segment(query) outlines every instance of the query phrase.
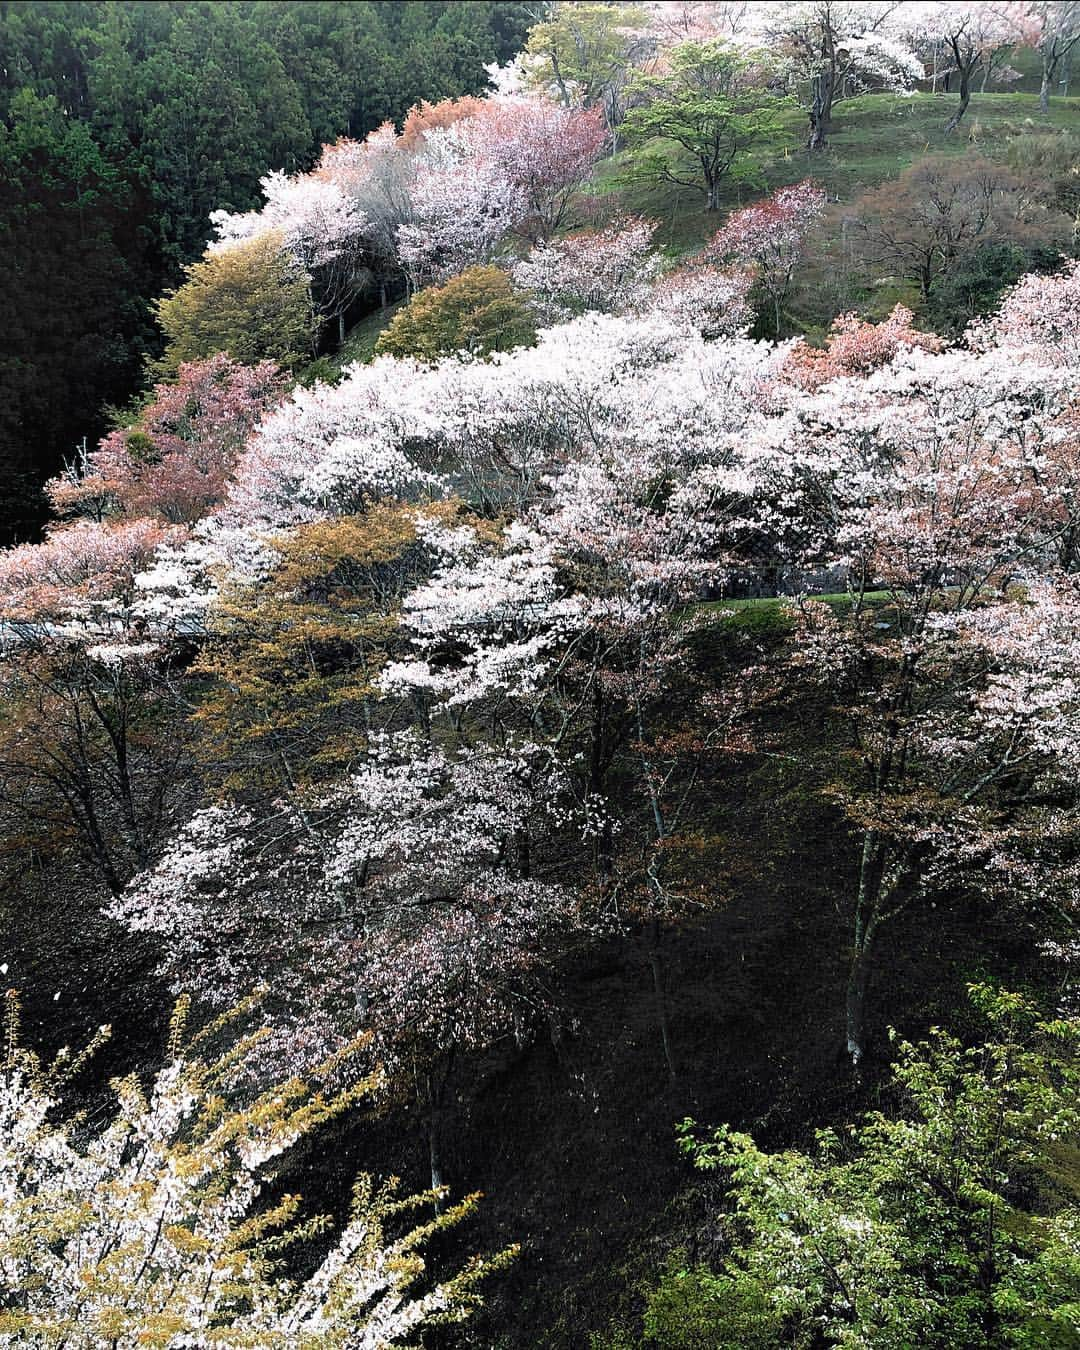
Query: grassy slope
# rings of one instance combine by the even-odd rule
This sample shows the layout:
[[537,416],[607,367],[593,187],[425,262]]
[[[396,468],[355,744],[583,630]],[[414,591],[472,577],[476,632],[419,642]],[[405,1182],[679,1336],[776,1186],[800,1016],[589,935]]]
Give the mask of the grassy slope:
[[720,213],[705,213],[698,193],[666,183],[635,183],[627,181],[628,158],[624,153],[602,164],[595,184],[600,192],[617,194],[622,207],[657,218],[661,222],[660,241],[674,253],[696,249],[718,226],[726,212],[768,190],[812,176],[825,186],[831,198],[846,202],[900,172],[926,153],[962,154],[977,153],[994,158],[1005,157],[1011,139],[1033,131],[1080,131],[1080,98],[1054,99],[1049,116],[1039,115],[1037,96],[1030,94],[976,94],[957,133],[947,138],[941,129],[956,103],[955,95],[918,94],[908,97],[868,95],[838,105],[827,151],[812,156],[802,147],[806,115],[796,110],[786,115],[787,145],[767,148],[760,161],[761,185],[728,183]]
[[369,313],[349,330],[345,342],[340,351],[330,357],[331,364],[340,369],[353,362],[367,362],[372,359],[378,338],[391,321],[403,302],[400,301]]

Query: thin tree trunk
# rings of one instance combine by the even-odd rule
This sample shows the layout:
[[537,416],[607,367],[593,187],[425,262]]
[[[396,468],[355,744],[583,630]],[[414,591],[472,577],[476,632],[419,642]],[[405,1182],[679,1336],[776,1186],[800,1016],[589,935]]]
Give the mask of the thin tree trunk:
[[650,939],[649,960],[652,977],[657,1019],[660,1031],[665,1061],[671,1082],[677,1081],[678,1076],[674,1057],[668,1010],[662,955],[660,947],[661,934],[659,920],[654,920],[650,926]]
[[852,956],[846,992],[845,1018],[846,1046],[854,1070],[857,1074],[865,1052],[864,1032],[866,995],[870,970],[871,948],[877,919],[880,879],[880,860],[877,832],[869,828],[865,834],[860,864],[852,946]]
[[857,1076],[865,1051],[864,1033],[865,1019],[865,1005],[871,964],[869,950],[855,952],[849,974],[846,993],[846,1016],[845,1023],[847,1051]]
[[1052,76],[1047,63],[1044,61],[1040,88],[1039,101],[1040,112],[1046,115],[1049,111],[1050,91]]
[[[427,1086],[429,1110],[428,1132],[429,1164],[432,1190],[438,1192],[444,1185],[442,1152],[443,1110],[447,1086],[453,1062],[453,1050],[451,1050],[441,1064],[437,1064],[427,1075]],[[436,1214],[442,1213],[442,1199],[436,1194],[434,1205]]]

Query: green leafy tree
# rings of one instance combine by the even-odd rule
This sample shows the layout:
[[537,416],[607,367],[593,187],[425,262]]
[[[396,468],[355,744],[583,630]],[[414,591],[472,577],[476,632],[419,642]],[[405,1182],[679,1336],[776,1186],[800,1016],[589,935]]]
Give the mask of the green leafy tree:
[[938,331],[958,338],[970,321],[995,309],[1005,291],[1027,273],[1042,273],[1056,270],[1062,263],[1061,253],[1051,247],[1026,247],[1005,241],[985,243],[962,256],[953,270],[940,276],[931,284],[927,306],[927,317]]
[[637,171],[644,176],[704,190],[709,211],[720,209],[719,186],[726,177],[746,179],[756,172],[748,152],[760,143],[780,135],[780,113],[788,102],[763,90],[759,69],[723,41],[686,42],[670,50],[668,69],[659,74],[637,76],[632,87],[640,103],[628,113],[623,129],[628,144],[637,150]]
[[[731,1208],[722,1221],[731,1247],[720,1271],[672,1267],[651,1299],[645,1323],[648,1343],[674,1347],[857,1346],[885,1350],[921,1345],[963,1350],[973,1346],[1065,1347],[1080,1344],[1080,1017],[1045,1018],[1022,997],[974,985],[971,998],[989,1023],[990,1039],[970,1047],[939,1029],[922,1044],[899,1043],[892,1083],[902,1108],[891,1116],[876,1111],[842,1132],[820,1131],[814,1152],[765,1152],[746,1135],[721,1127],[706,1142],[695,1142],[689,1121],[681,1129],[683,1146],[698,1167],[726,1178]],[[708,1339],[672,1332],[681,1325]]]
[[550,16],[533,25],[528,35],[527,52],[536,59],[533,80],[544,88],[554,85],[564,106],[603,107],[609,131],[613,136],[625,114],[625,93],[636,62],[654,47],[647,30],[648,17],[642,9],[630,4],[581,3],[554,6]]
[[292,368],[311,358],[317,325],[311,298],[311,278],[288,259],[276,234],[268,233],[251,241],[212,253],[185,269],[186,282],[156,303],[156,317],[168,341],[160,369],[167,375],[174,374],[182,363],[198,360],[223,351],[249,365],[268,358],[284,368]]
[[464,351],[480,355],[534,344],[537,330],[525,297],[514,289],[506,273],[492,265],[469,268],[443,286],[424,289],[399,311],[376,343],[376,352],[433,361],[446,354]]

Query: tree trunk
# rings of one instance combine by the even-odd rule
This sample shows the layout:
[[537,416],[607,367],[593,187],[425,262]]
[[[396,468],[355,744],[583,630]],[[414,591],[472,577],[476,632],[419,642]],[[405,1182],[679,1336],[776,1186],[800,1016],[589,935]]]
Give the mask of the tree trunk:
[[[606,711],[603,695],[598,678],[594,678],[590,757],[589,787],[591,795],[598,801],[604,801],[604,746]],[[611,877],[614,844],[609,812],[605,810],[601,828],[594,838],[594,864],[597,876],[604,882]]]
[[808,115],[810,126],[806,148],[814,153],[825,148],[827,136],[831,123],[831,114],[835,90],[835,74],[831,67],[813,78],[811,85],[811,101]]
[[807,142],[807,149],[811,151],[816,152],[824,149],[826,144],[827,128],[825,124],[815,113],[812,108],[810,115],[810,129]]
[[[442,1138],[443,1108],[447,1086],[453,1061],[452,1049],[441,1063],[437,1063],[427,1074],[427,1087],[429,1114],[428,1129],[429,1163],[432,1190],[437,1191],[443,1187]],[[436,1214],[442,1213],[442,1199],[436,1194],[434,1205]]]
[[662,956],[660,948],[660,924],[655,919],[650,925],[650,937],[649,960],[652,977],[656,1011],[665,1060],[670,1080],[675,1083],[678,1077],[674,1059],[668,1011]]
[[[441,1154],[441,1107],[432,1105],[429,1123],[429,1157],[431,1188],[436,1191],[440,1190],[443,1185],[443,1180]],[[434,1203],[436,1213],[441,1213],[441,1200],[437,1194]]]
[[718,185],[714,183],[708,186],[707,191],[707,212],[714,212],[719,209],[718,190]]
[[339,312],[337,317],[338,327],[338,346],[339,350],[343,348],[345,344],[346,331],[345,322],[345,317],[344,312]]
[[949,119],[944,128],[945,134],[950,134],[956,130],[963,118],[970,103],[971,92],[970,87],[970,69],[962,68],[960,72],[960,101],[957,110]]
[[845,1028],[847,1052],[851,1060],[853,1069],[857,1075],[865,1052],[864,1034],[865,1014],[865,1003],[870,971],[870,952],[865,946],[862,951],[856,951],[853,957],[847,983]]
[[866,997],[871,965],[872,944],[878,918],[881,878],[881,859],[877,831],[868,829],[864,838],[859,870],[858,889],[855,910],[851,965],[847,984],[845,1014],[846,1048],[856,1075],[865,1052],[864,1030]]
[[1047,63],[1044,59],[1039,98],[1039,109],[1042,114],[1047,114],[1049,111],[1050,89],[1052,76]]

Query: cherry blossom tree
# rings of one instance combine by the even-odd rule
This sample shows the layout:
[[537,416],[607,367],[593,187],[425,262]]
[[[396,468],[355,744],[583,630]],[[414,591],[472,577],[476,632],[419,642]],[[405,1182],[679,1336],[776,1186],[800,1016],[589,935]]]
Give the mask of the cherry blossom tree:
[[42,543],[22,545],[0,553],[0,590],[7,624],[37,626],[54,622],[68,626],[71,631],[108,632],[133,605],[135,576],[152,560],[158,548],[182,539],[183,530],[149,518],[136,518],[129,521],[107,522],[83,520],[51,527]]
[[468,267],[488,261],[515,223],[526,214],[526,200],[519,185],[508,178],[499,164],[477,152],[472,132],[476,122],[457,122],[444,131],[428,133],[424,140],[425,154],[418,168],[412,195],[413,222],[397,227],[398,253],[414,289],[431,280],[444,281]]
[[100,521],[107,516],[156,517],[175,524],[190,525],[210,511],[224,497],[226,481],[246,439],[258,423],[283,397],[283,379],[270,361],[247,367],[220,353],[204,361],[180,365],[175,383],[156,385],[152,398],[131,426],[110,433],[97,448],[45,486],[57,515],[85,514]]
[[354,196],[346,194],[334,180],[311,173],[289,177],[278,170],[260,179],[265,201],[261,211],[235,214],[220,210],[210,213],[217,239],[210,244],[210,252],[220,252],[256,238],[268,236],[278,239],[300,269],[312,275],[319,308],[326,318],[339,320],[339,340],[345,338],[341,327],[347,307],[364,281],[360,269],[371,227]]
[[675,322],[691,326],[707,338],[745,336],[752,324],[754,315],[748,299],[755,277],[750,268],[735,266],[721,267],[696,260],[691,261],[659,277],[653,288],[648,302],[658,314]]
[[[478,1304],[477,1283],[514,1256],[511,1248],[489,1260],[476,1260],[445,1280],[432,1279],[420,1250],[423,1242],[473,1213],[478,1197],[470,1196],[435,1219],[392,1237],[394,1215],[420,1209],[439,1196],[432,1192],[400,1199],[396,1181],[380,1186],[362,1175],[354,1187],[350,1217],[305,1279],[285,1279],[280,1254],[286,1244],[307,1241],[329,1221],[299,1222],[300,1197],[289,1194],[266,1204],[275,1165],[292,1147],[378,1088],[378,1075],[365,1075],[345,1090],[327,1091],[323,1083],[275,1082],[245,1103],[225,1105],[230,1076],[256,1050],[258,1033],[219,1057],[207,1054],[207,1037],[223,1029],[214,1024],[189,1041],[184,1033],[189,1001],[181,999],[172,1018],[166,1062],[146,1088],[134,1075],[112,1083],[116,1104],[90,1126],[66,1112],[69,1082],[110,1034],[105,1026],[79,1056],[64,1050],[50,1066],[18,1043],[18,998],[8,993],[6,1057],[0,1069],[0,1269],[9,1296],[0,1317],[3,1338],[90,1350],[105,1343],[125,1348],[149,1343],[302,1347],[333,1336],[369,1350],[401,1343],[434,1320],[463,1321]],[[342,1056],[356,1062],[356,1045]]]
[[[1043,678],[1058,691],[1057,702],[1038,699],[999,718],[987,714],[1006,688],[1020,690],[1032,676],[1007,672],[1003,640],[993,658],[977,633],[1032,623],[1031,599],[1014,594],[1024,576],[1046,575],[1048,590],[1028,585],[1028,593],[1061,612],[1041,617],[1065,663],[1073,652],[1071,580],[1054,580],[1063,538],[1071,534],[1078,504],[1069,376],[1062,368],[1022,357],[1004,344],[980,353],[907,351],[864,380],[843,379],[824,386],[786,422],[787,453],[806,475],[799,515],[816,527],[806,560],[828,556],[844,567],[853,597],[852,618],[843,623],[823,604],[802,607],[796,661],[814,670],[841,695],[859,773],[835,786],[860,844],[847,1015],[848,1048],[855,1063],[863,1056],[866,989],[883,926],[921,899],[964,885],[986,893],[995,870],[1018,881],[1035,861],[1037,837],[1047,825],[1037,804],[1056,776],[1072,771],[1043,733],[1074,716],[1070,680],[1062,680],[1058,657],[1046,665]],[[886,619],[863,598],[873,586],[888,591]],[[999,832],[1005,791],[1016,828]],[[1029,643],[1029,654],[1039,666],[1039,648]]]
[[987,3],[983,0],[962,0],[962,3],[942,3],[920,10],[920,20],[943,44],[952,62],[952,71],[958,78],[959,104],[944,126],[947,133],[955,131],[962,120],[970,103],[973,82],[981,70],[984,88],[997,60],[1019,45],[1033,45],[1038,27],[1029,5],[1021,3]]
[[1063,65],[1067,65],[1074,49],[1080,41],[1080,5],[1073,0],[1067,0],[1063,3],[1053,3],[1049,0],[1041,0],[1029,8],[1038,25],[1036,41],[1042,64],[1040,91],[1040,112],[1049,113],[1051,88]]
[[481,102],[475,115],[424,134],[413,194],[414,222],[399,226],[398,237],[402,260],[416,281],[432,276],[443,279],[470,264],[485,261],[512,228],[534,241],[548,239],[564,220],[572,195],[585,179],[603,146],[605,133],[597,112],[562,108],[542,97],[518,98],[497,97]]
[[1057,365],[1075,365],[1080,363],[1080,263],[1070,262],[1056,275],[1031,274],[1025,277],[1004,298],[996,315],[973,325],[969,332],[969,341],[978,348],[991,350],[1005,347],[1013,354]]
[[399,227],[413,221],[412,190],[416,175],[418,159],[415,147],[406,145],[392,123],[384,123],[361,142],[346,138],[324,147],[313,176],[334,184],[355,204],[366,220],[367,262],[372,269],[382,305],[386,306],[390,288],[400,276],[397,233]]
[[805,101],[809,122],[807,146],[815,152],[825,148],[835,106],[841,99],[876,88],[904,91],[924,77],[924,67],[912,51],[903,17],[905,6],[888,3],[844,3],[839,0],[813,0],[809,3],[770,4],[765,8],[763,37],[786,70],[791,87]]
[[515,284],[534,293],[547,307],[550,318],[581,310],[616,311],[633,308],[643,302],[661,264],[651,245],[658,223],[640,218],[615,219],[602,229],[565,236],[551,243],[539,245],[511,268]]
[[451,756],[416,734],[372,734],[353,772],[334,784],[273,800],[258,810],[230,803],[197,811],[159,862],[112,905],[113,914],[132,929],[161,935],[163,971],[175,985],[190,982],[194,969],[204,998],[227,1007],[246,984],[273,976],[272,1035],[260,1053],[261,1076],[283,1063],[318,1059],[360,1029],[373,1033],[373,1054],[404,1082],[424,1083],[420,1104],[429,1116],[433,1181],[439,1181],[439,1114],[453,1055],[524,1037],[552,1010],[551,970],[559,951],[578,929],[577,906],[572,894],[543,876],[546,837],[573,824],[575,805],[551,756],[535,745],[480,747]]
[[835,379],[868,373],[892,361],[901,350],[916,348],[931,352],[941,351],[944,345],[935,335],[915,329],[913,313],[903,305],[896,305],[886,319],[876,324],[861,320],[856,314],[840,315],[833,321],[826,346],[819,348],[811,347],[801,338],[791,347],[782,371],[783,378],[811,391]]
[[706,252],[711,256],[750,265],[756,269],[758,283],[772,305],[774,334],[779,336],[783,320],[783,306],[809,230],[824,212],[826,200],[825,192],[809,179],[798,184],[780,189],[768,198],[735,211],[711,240]]
[[319,384],[310,389],[295,388],[290,399],[264,420],[239,457],[219,518],[230,524],[282,527],[361,509],[366,502],[386,498],[421,498],[439,493],[440,479],[408,454],[409,443],[435,430],[435,413],[424,401],[426,386],[414,364],[383,357],[368,366],[354,366],[338,386]]

